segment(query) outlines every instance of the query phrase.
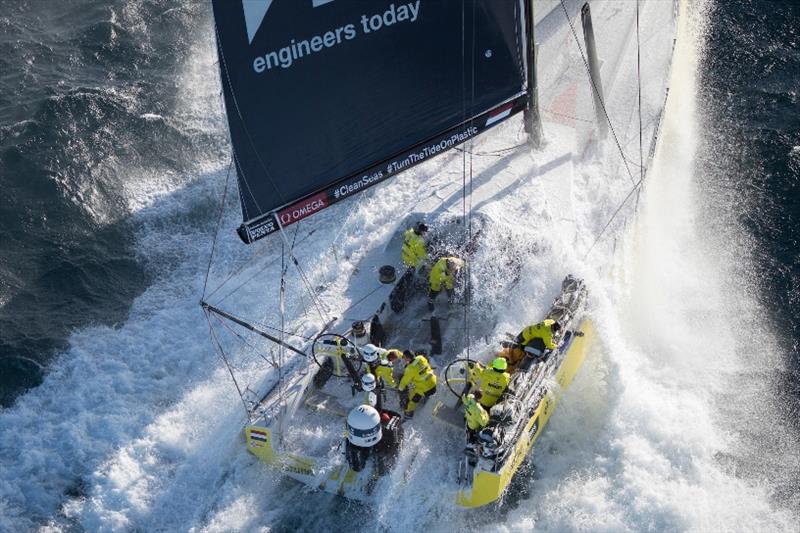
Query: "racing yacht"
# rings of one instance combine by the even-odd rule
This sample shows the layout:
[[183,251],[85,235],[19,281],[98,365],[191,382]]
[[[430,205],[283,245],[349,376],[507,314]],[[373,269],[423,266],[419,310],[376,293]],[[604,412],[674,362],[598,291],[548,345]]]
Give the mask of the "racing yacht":
[[[614,39],[609,61],[599,61],[589,3],[566,0],[437,0],[352,2],[341,0],[212,0],[222,83],[243,220],[236,233],[244,243],[279,247],[286,266],[279,281],[280,297],[259,319],[243,318],[254,310],[226,310],[204,293],[201,304],[212,329],[212,338],[236,385],[247,414],[244,435],[246,449],[265,464],[308,486],[355,500],[375,501],[383,478],[408,472],[416,455],[403,452],[409,431],[433,438],[443,426],[459,446],[435,448],[457,465],[451,500],[466,508],[502,501],[512,478],[532,449],[562,395],[578,371],[594,338],[585,282],[565,272],[551,307],[539,317],[517,313],[516,321],[527,324],[549,318],[562,324],[555,349],[528,353],[501,332],[496,304],[475,305],[474,287],[490,278],[505,291],[517,290],[525,257],[548,252],[546,242],[520,248],[505,214],[490,208],[500,195],[519,188],[520,173],[490,166],[472,182],[473,156],[534,158],[533,166],[522,167],[547,194],[548,208],[567,222],[552,222],[552,231],[577,242],[569,223],[582,181],[581,164],[612,160],[601,148],[611,132],[630,175],[606,102],[629,95],[603,94],[603,80],[614,80],[625,67],[624,52],[639,32],[639,4],[628,37]],[[285,323],[285,276],[289,265],[296,266],[311,305],[321,309],[320,291],[310,283],[294,253],[299,223],[341,202],[351,202],[378,183],[373,202],[418,165],[454,157],[464,162],[452,188],[429,179],[431,190],[420,190],[415,206],[399,214],[386,243],[366,251],[357,260],[337,301],[345,302],[334,316],[320,322],[311,337],[299,335],[303,321]],[[403,420],[404,401],[396,389],[384,386],[365,391],[367,344],[425,354],[440,378],[436,394],[413,420]],[[452,301],[427,307],[428,270],[405,268],[400,260],[404,231],[423,220],[431,229],[428,250],[431,262],[453,255],[467,262]],[[471,365],[488,362],[499,356],[514,360],[510,382],[475,441],[465,431],[462,397],[478,386],[469,379]],[[240,350],[258,354],[271,366],[262,379],[242,387],[214,328],[235,326],[253,337]],[[650,61],[662,76],[648,86],[657,101],[648,126],[650,154],[645,158],[639,123],[642,177],[622,203],[637,193],[655,147],[666,94],[671,53],[665,52]],[[665,28],[659,35],[671,48],[677,20],[677,4],[647,2]],[[581,68],[564,69],[569,44]],[[479,337],[491,340],[472,358],[472,346]],[[545,64],[537,39],[541,39],[552,53]],[[279,324],[265,327],[259,323],[277,313]],[[525,137],[511,148],[501,139]],[[539,86],[549,94],[540,110]],[[579,17],[584,32],[582,41],[574,26]]]

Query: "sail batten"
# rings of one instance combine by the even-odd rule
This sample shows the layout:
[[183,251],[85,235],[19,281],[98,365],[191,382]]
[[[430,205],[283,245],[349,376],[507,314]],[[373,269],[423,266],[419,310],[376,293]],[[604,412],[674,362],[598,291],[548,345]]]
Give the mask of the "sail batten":
[[527,89],[523,47],[524,15],[519,0],[415,0],[407,2],[384,0],[213,0],[222,83],[236,165],[244,223],[238,233],[248,243],[279,229],[277,219],[285,227],[465,141],[523,109]]

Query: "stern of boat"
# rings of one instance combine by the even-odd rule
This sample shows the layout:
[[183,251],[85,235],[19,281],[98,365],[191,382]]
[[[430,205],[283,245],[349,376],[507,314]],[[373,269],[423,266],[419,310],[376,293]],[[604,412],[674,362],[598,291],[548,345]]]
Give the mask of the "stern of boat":
[[480,507],[496,501],[502,497],[512,478],[536,441],[564,391],[572,381],[583,362],[595,336],[594,326],[589,319],[582,321],[578,331],[581,335],[572,334],[565,348],[566,356],[555,376],[560,388],[555,391],[551,390],[547,392],[526,424],[525,431],[517,442],[511,456],[499,470],[495,472],[491,462],[479,457],[475,466],[470,466],[466,458],[462,459],[460,466],[460,477],[464,484],[457,494],[456,500],[459,505],[468,508]]

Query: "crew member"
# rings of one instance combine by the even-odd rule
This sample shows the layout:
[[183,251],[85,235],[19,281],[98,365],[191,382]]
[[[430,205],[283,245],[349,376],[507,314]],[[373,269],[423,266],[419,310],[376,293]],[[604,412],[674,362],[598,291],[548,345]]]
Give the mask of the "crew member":
[[417,406],[436,392],[437,380],[436,376],[423,352],[415,354],[408,350],[402,355],[406,365],[403,376],[399,384],[398,390],[402,393],[408,388],[407,402],[404,408],[404,414],[407,419],[413,417],[414,411]]
[[511,374],[514,372],[526,354],[522,347],[511,343],[506,343],[503,350],[500,355],[508,361],[508,370]]
[[380,410],[378,406],[379,403],[378,396],[379,391],[376,391],[376,379],[374,375],[367,373],[361,377],[361,390],[358,394],[356,400],[356,405],[368,405],[372,407],[377,408]]
[[424,239],[424,234],[428,231],[428,227],[422,222],[418,222],[413,228],[409,228],[404,232],[402,249],[401,253],[404,266],[410,269],[416,269],[428,263],[429,260]]
[[376,377],[387,387],[396,388],[397,384],[394,375],[394,365],[396,361],[399,361],[402,356],[402,352],[397,349],[388,349],[383,355],[375,370]]
[[428,300],[428,307],[430,311],[434,311],[434,301],[444,287],[447,292],[449,301],[453,302],[455,279],[460,270],[464,267],[465,263],[462,259],[455,257],[443,257],[438,260],[432,268],[429,278],[430,290]]
[[480,362],[476,361],[469,361],[467,370],[468,374],[468,382],[471,386],[472,389],[477,389],[480,379],[481,374],[484,370],[484,366]]
[[506,389],[510,381],[510,374],[506,371],[508,366],[506,359],[498,357],[493,360],[491,367],[487,367],[481,374],[480,380],[482,396],[480,399],[480,403],[487,408],[495,405],[499,398]]
[[490,418],[489,414],[486,410],[479,402],[481,395],[480,391],[477,391],[473,394],[466,394],[461,397],[465,407],[465,418],[467,426],[467,431],[468,441],[472,442],[477,435],[477,432],[488,424]]
[[524,350],[532,355],[541,356],[545,349],[554,350],[557,346],[554,337],[560,332],[561,328],[560,324],[556,321],[551,319],[546,319],[543,321],[529,326],[522,330],[516,339],[516,342],[521,345]]
[[392,388],[397,387],[393,372],[393,363],[402,356],[400,351],[396,349],[387,350],[378,347],[372,344],[367,344],[361,348],[362,358],[367,364],[368,371],[372,374],[384,384]]

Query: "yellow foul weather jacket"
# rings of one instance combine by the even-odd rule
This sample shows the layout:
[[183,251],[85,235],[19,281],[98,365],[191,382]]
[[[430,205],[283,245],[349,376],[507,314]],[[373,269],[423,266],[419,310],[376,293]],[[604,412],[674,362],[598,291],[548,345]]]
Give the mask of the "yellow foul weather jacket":
[[375,376],[377,380],[381,380],[389,387],[395,388],[397,385],[393,375],[393,368],[388,361],[381,361],[375,368]]
[[404,390],[412,384],[414,393],[424,394],[437,386],[437,381],[436,376],[425,357],[418,354],[406,368],[398,387],[400,391]]
[[555,321],[551,319],[547,319],[539,323],[528,326],[519,334],[522,339],[522,344],[526,345],[536,338],[541,338],[545,346],[549,349],[555,349],[556,345],[553,339],[551,328]]
[[441,291],[443,287],[451,291],[454,287],[455,281],[455,273],[447,273],[447,260],[453,261],[457,265],[457,269],[460,270],[465,264],[463,260],[455,257],[443,257],[437,261],[431,270],[429,281],[430,281],[430,290],[437,292]]
[[496,403],[509,384],[511,376],[506,372],[499,372],[488,366],[482,373],[480,378],[482,395],[480,402],[484,407],[491,407]]
[[469,363],[468,370],[468,382],[474,387],[476,387],[481,375],[484,370],[484,366],[479,362],[475,362]]
[[475,399],[472,395],[464,396],[462,400],[465,406],[465,416],[468,428],[473,431],[478,430],[484,427],[488,424],[490,417],[488,412]]
[[404,266],[409,267],[417,268],[428,262],[428,256],[425,247],[424,239],[419,235],[417,235],[413,228],[409,228],[404,233],[402,249],[401,253]]

